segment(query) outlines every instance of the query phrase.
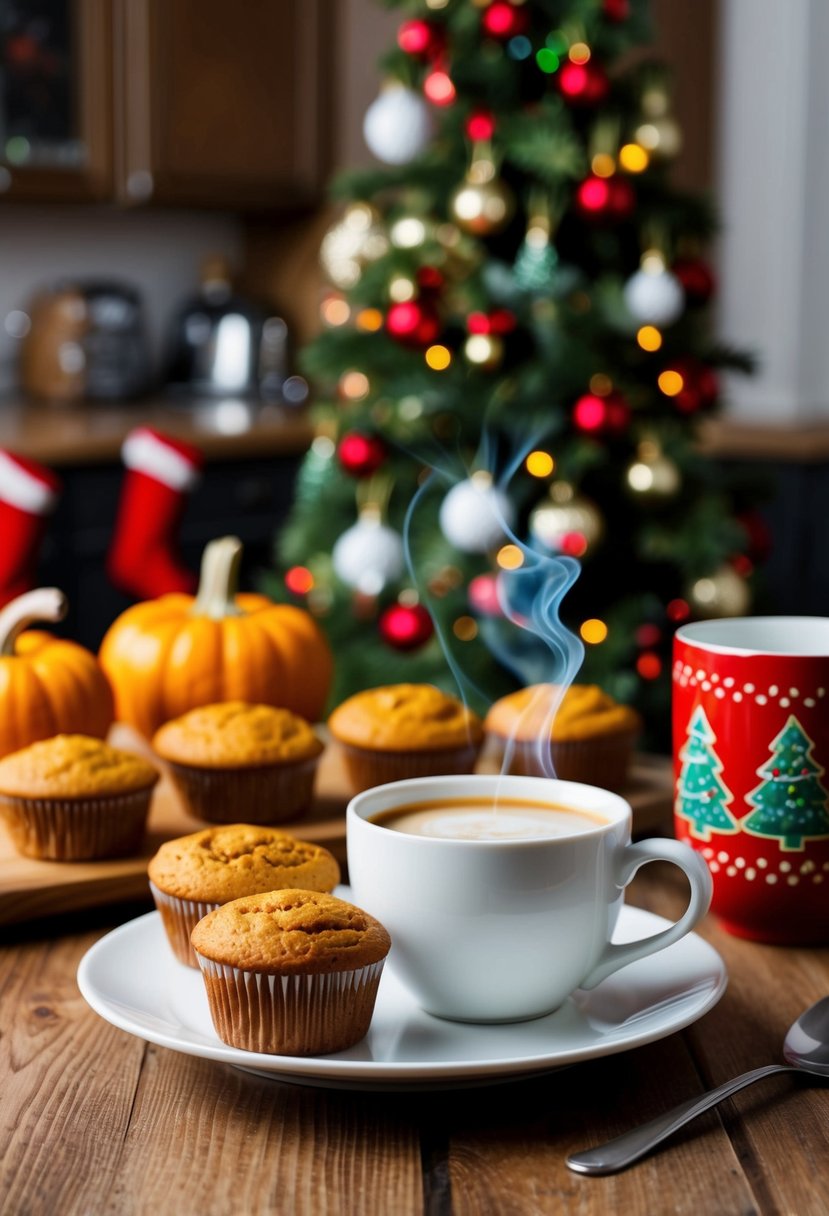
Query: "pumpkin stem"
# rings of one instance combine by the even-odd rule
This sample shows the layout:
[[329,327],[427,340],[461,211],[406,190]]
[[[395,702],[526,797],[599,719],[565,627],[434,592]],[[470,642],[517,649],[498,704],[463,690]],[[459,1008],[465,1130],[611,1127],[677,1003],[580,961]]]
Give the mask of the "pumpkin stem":
[[17,636],[35,621],[60,621],[65,617],[68,609],[68,602],[65,594],[56,587],[34,589],[10,601],[0,612],[0,656],[14,656]]
[[195,616],[204,616],[218,620],[231,616],[243,615],[234,600],[238,589],[239,575],[243,549],[241,541],[237,537],[229,536],[211,541],[205,549],[202,560],[198,590],[191,612]]

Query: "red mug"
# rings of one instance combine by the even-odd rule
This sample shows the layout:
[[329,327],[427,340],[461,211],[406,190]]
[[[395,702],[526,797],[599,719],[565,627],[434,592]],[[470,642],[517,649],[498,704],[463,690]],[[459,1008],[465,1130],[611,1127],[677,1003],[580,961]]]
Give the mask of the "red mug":
[[674,820],[676,836],[701,853],[712,874],[714,891],[711,908],[731,933],[759,941],[790,944],[829,944],[829,618],[793,617],[756,617],[701,621],[681,627],[674,636],[673,689]]

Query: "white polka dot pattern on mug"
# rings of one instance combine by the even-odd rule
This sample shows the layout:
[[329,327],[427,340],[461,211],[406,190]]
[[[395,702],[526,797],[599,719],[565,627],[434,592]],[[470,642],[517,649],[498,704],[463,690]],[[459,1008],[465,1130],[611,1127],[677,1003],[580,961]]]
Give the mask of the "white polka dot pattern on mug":
[[751,698],[759,706],[776,705],[784,709],[789,708],[794,700],[801,700],[805,708],[813,708],[826,694],[825,687],[819,687],[805,697],[798,688],[783,689],[774,683],[763,689],[750,681],[740,684],[732,677],[720,678],[717,673],[707,673],[701,668],[695,669],[689,664],[676,660],[673,667],[673,681],[683,687],[699,687],[704,692],[712,691],[718,700],[731,699],[737,704]]
[[753,865],[747,863],[746,859],[739,855],[731,855],[727,851],[706,847],[700,851],[713,875],[724,872],[730,878],[742,877],[746,881],[752,883],[759,879],[771,887],[784,881],[791,888],[803,883],[822,884],[829,873],[829,860],[819,864],[810,859],[799,863],[783,858],[776,862],[763,856],[759,857]]

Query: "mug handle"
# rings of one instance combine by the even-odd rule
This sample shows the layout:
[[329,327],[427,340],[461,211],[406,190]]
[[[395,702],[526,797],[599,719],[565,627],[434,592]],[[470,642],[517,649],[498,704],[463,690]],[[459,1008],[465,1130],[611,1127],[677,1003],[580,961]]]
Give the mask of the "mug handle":
[[650,936],[629,943],[617,944],[608,943],[599,961],[578,987],[592,989],[617,970],[631,962],[654,954],[680,939],[693,929],[709,908],[713,889],[712,877],[704,859],[688,845],[674,840],[654,838],[627,845],[621,857],[617,879],[620,888],[626,887],[643,863],[659,860],[671,862],[684,871],[690,885],[690,898],[686,909],[681,918],[668,928]]

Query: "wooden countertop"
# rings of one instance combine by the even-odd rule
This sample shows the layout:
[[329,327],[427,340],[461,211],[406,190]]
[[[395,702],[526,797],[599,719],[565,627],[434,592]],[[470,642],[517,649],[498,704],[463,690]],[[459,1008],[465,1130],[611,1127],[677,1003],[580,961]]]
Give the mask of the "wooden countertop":
[[306,410],[288,410],[272,405],[251,404],[240,399],[196,400],[183,407],[160,396],[130,403],[73,405],[37,404],[12,399],[0,402],[0,445],[55,468],[119,461],[121,444],[132,427],[150,425],[200,447],[208,460],[275,455],[302,455],[310,444],[314,432]]
[[[112,926],[146,909],[133,907],[61,917],[4,932],[0,961],[0,1087],[4,1117],[0,1122],[3,1210],[11,1213],[128,1216],[262,1214],[393,1216],[518,1216],[605,1215],[728,1216],[738,1212],[771,1215],[825,1216],[828,1176],[827,1088],[784,1075],[771,1077],[706,1115],[627,1172],[606,1178],[577,1177],[564,1166],[567,1152],[595,1145],[746,1069],[780,1060],[783,1035],[799,1011],[829,991],[829,951],[762,946],[728,936],[709,915],[699,931],[723,956],[730,973],[729,988],[717,1006],[691,1027],[649,1045],[522,1082],[438,1093],[367,1093],[316,1089],[257,1078],[227,1066],[148,1044],[101,1020],[81,999],[74,977],[83,953]],[[630,901],[674,917],[684,902],[684,882],[655,864],[642,871],[630,889]]]

